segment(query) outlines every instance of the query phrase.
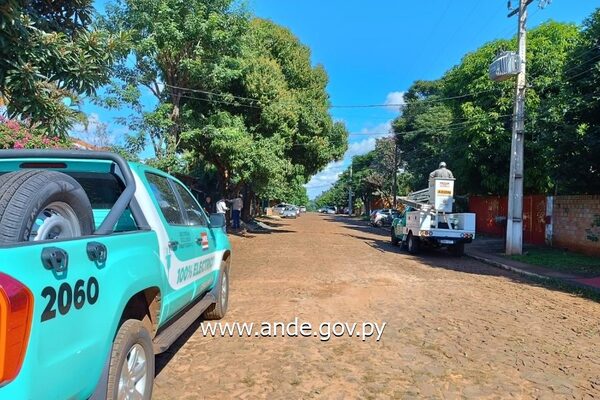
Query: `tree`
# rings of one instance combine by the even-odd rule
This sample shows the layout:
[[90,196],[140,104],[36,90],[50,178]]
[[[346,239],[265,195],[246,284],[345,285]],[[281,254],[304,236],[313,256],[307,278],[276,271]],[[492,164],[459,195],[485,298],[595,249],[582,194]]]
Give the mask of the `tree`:
[[[488,65],[498,51],[516,47],[515,39],[493,41],[465,56],[459,65],[452,68],[439,80],[428,82],[416,81],[405,96],[407,103],[402,114],[393,124],[404,159],[408,162],[408,170],[414,175],[413,187],[427,186],[427,175],[442,160],[447,162],[457,178],[457,191],[464,193],[507,193],[514,82],[510,80],[500,83],[491,81],[487,75]],[[564,162],[567,154],[586,142],[574,140],[578,132],[587,131],[586,125],[577,125],[564,143],[574,143],[570,150],[557,148],[558,138],[570,129],[559,120],[564,119],[564,109],[572,100],[574,94],[565,90],[571,86],[564,72],[570,68],[569,58],[580,40],[581,35],[576,25],[548,22],[530,31],[528,38],[528,80],[525,155],[526,162],[525,191],[545,194],[553,189],[558,171],[577,169],[583,171],[594,166],[581,168]]]
[[238,190],[244,185],[248,185],[251,191],[262,197],[285,199],[288,185],[295,182],[305,182],[329,162],[340,158],[346,150],[347,132],[343,124],[333,122],[328,112],[329,100],[326,92],[327,76],[321,66],[313,67],[310,61],[310,52],[291,32],[268,21],[253,19],[240,57],[241,75],[223,89],[234,93],[237,99],[253,99],[240,108],[220,106],[229,115],[226,119],[239,121],[238,131],[243,132],[242,121],[246,132],[245,136],[252,139],[254,147],[240,141],[236,158],[246,154],[260,154],[255,164],[246,162],[243,169],[236,169],[224,163],[223,153],[210,151],[210,143],[213,139],[208,129],[212,127],[220,129],[211,118],[199,113],[196,107],[191,107],[190,124],[204,121],[208,122],[200,129],[192,130],[185,148],[199,149],[205,159],[215,164],[227,189]]
[[[342,156],[346,148],[347,133],[343,124],[334,124],[328,112],[327,77],[322,67],[310,65],[310,52],[291,32],[270,22],[257,19],[249,20],[247,13],[228,0],[122,0],[109,11],[106,27],[129,31],[133,39],[132,57],[115,68],[117,79],[103,102],[110,106],[130,105],[138,116],[127,119],[126,123],[138,133],[135,143],[150,138],[154,147],[157,165],[168,170],[200,171],[216,175],[219,191],[224,194],[245,193],[246,211],[257,197],[276,199],[290,198],[303,199],[300,187],[315,173],[329,162]],[[145,111],[141,98],[144,92],[151,92],[157,100],[156,108]]]
[[[233,101],[231,96],[210,96],[208,92],[220,91],[227,81],[239,73],[236,61],[247,19],[244,10],[234,8],[232,0],[207,1],[203,0],[120,0],[108,8],[107,17],[102,24],[111,30],[122,30],[128,32],[132,37],[131,57],[122,61],[112,69],[116,78],[102,103],[110,107],[131,106],[135,114],[123,121],[133,130],[139,132],[139,136],[151,141],[157,158],[164,169],[174,170],[179,163],[177,156],[181,140],[183,108],[194,99],[200,99],[194,103],[194,109],[200,114],[209,113],[223,103]],[[142,96],[149,92],[156,100],[156,107],[150,111],[144,108]]]
[[[369,207],[374,196],[383,199],[391,204],[394,195],[407,194],[410,190],[411,175],[404,172],[399,174],[394,155],[396,148],[394,137],[386,137],[376,140],[375,149],[363,155],[354,156],[352,160],[352,174],[351,178],[349,167],[340,175],[334,186],[316,198],[316,203],[320,206],[333,205],[345,207],[348,201],[348,190],[352,188],[355,200],[354,209],[360,202],[364,205],[366,214],[370,211]],[[393,173],[398,175],[397,188],[395,194],[393,190]]]
[[543,88],[548,94],[548,99],[540,104],[540,116],[538,124],[540,132],[540,141],[551,144],[544,153],[547,162],[548,176],[555,193],[600,193],[600,121],[600,95],[597,90],[600,85],[600,9],[597,9],[584,23],[582,33],[577,36],[575,44],[569,46],[570,50],[565,56],[565,60],[557,74],[561,80],[560,84],[548,84]]
[[67,1],[17,0],[7,0],[0,8],[0,97],[4,98],[9,117],[21,119],[30,126],[56,136],[65,137],[68,130],[81,115],[77,110],[80,95],[92,95],[98,87],[108,82],[109,67],[119,55],[124,38],[118,34],[110,34],[105,30],[90,29],[93,11],[92,0]]

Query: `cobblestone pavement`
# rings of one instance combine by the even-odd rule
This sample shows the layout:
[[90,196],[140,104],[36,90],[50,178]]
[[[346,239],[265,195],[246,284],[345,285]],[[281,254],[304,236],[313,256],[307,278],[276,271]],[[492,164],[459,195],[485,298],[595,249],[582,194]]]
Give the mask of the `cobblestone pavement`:
[[468,258],[453,258],[441,250],[412,256],[391,245],[386,231],[367,227],[365,223],[347,218],[308,213],[295,220],[277,222],[279,233],[232,236],[233,254],[230,294],[230,307],[224,322],[292,321],[295,317],[318,326],[322,322],[388,322],[380,341],[343,337],[324,342],[316,338],[203,337],[197,323],[166,353],[158,357],[154,399],[253,398],[286,399],[331,398],[600,398],[600,304],[565,293],[542,287],[509,273]]

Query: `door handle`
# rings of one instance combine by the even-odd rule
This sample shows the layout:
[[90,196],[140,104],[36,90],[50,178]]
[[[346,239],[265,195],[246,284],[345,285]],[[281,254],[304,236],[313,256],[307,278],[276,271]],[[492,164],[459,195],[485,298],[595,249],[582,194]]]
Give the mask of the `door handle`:
[[104,264],[107,259],[107,249],[105,245],[101,243],[97,242],[89,242],[87,245],[87,254],[90,261],[96,262],[100,264]]
[[169,240],[168,245],[171,250],[176,250],[179,244],[179,242],[177,241],[170,241]]
[[62,273],[67,269],[68,265],[68,253],[64,250],[57,247],[48,247],[43,249],[42,250],[41,257],[44,267],[49,270],[52,270],[57,273]]

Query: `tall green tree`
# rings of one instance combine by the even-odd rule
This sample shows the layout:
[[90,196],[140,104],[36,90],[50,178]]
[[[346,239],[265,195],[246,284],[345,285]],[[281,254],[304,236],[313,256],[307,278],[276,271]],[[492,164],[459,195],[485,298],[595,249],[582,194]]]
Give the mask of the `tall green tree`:
[[[106,27],[128,31],[133,39],[132,55],[114,69],[117,78],[103,103],[116,108],[127,103],[137,114],[125,122],[138,133],[133,143],[141,143],[149,137],[154,147],[158,165],[169,170],[184,169],[188,172],[214,173],[221,193],[245,193],[247,201],[252,202],[256,197],[276,199],[298,198],[300,189],[307,179],[331,161],[342,156],[346,148],[347,133],[343,124],[334,124],[328,112],[327,77],[322,67],[311,65],[309,50],[288,30],[267,21],[249,18],[248,14],[232,0],[121,0],[109,10]],[[156,106],[150,110],[145,109],[144,93],[150,93],[156,98]]]
[[[427,173],[436,168],[439,161],[446,161],[457,178],[457,191],[464,193],[506,193],[508,184],[514,81],[492,82],[487,75],[488,67],[498,51],[516,48],[516,39],[492,41],[466,56],[440,79],[432,82],[415,82],[406,96],[407,104],[402,114],[393,125],[410,172],[414,175],[413,187],[426,187]],[[568,132],[570,128],[563,123],[565,110],[575,110],[567,105],[579,97],[570,90],[572,83],[566,73],[578,61],[571,57],[581,40],[580,30],[575,25],[550,22],[531,30],[528,35],[528,88],[526,100],[525,187],[526,192],[545,193],[553,191],[559,171],[571,171],[575,166],[566,162],[568,148],[558,149],[559,136]],[[585,140],[574,140],[587,129],[584,123],[571,129],[572,135],[562,143],[570,142],[587,154]],[[589,165],[578,171],[590,170]]]
[[[104,24],[108,29],[129,32],[131,39],[131,56],[115,66],[112,72],[116,78],[103,101],[107,106],[114,107],[130,106],[135,114],[124,120],[139,136],[150,140],[161,167],[170,170],[176,169],[180,163],[177,155],[181,142],[183,127],[182,119],[186,105],[193,102],[193,110],[203,115],[219,109],[219,105],[234,101],[231,96],[210,96],[207,92],[220,92],[228,82],[240,73],[236,58],[241,50],[241,38],[246,28],[247,18],[243,9],[237,8],[232,0],[119,0],[109,7]],[[154,96],[156,107],[149,110],[144,106],[143,97],[147,92]]]
[[19,0],[6,0],[0,7],[0,93],[10,118],[18,118],[35,129],[56,136],[65,137],[76,119],[82,116],[77,109],[80,95],[92,95],[98,87],[109,81],[109,67],[122,53],[124,37],[118,34],[113,34],[92,27],[92,0],[65,1]]

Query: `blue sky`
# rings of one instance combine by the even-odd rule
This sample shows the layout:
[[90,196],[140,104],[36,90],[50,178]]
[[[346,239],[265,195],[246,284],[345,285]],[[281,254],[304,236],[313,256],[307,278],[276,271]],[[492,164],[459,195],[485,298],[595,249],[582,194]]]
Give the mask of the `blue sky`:
[[[435,0],[423,1],[297,0],[248,0],[249,9],[258,16],[269,19],[288,28],[305,44],[311,48],[313,63],[323,64],[329,76],[328,90],[333,105],[380,104],[401,102],[401,93],[417,79],[436,79],[451,67],[459,62],[463,55],[494,39],[512,37],[516,31],[516,18],[507,18],[507,0]],[[373,149],[375,138],[388,133],[390,121],[398,114],[397,108],[332,108],[331,113],[336,120],[344,121],[352,134],[349,139],[349,149],[342,161],[332,163],[310,181],[307,186],[309,197],[313,198],[329,187],[349,164],[352,155],[361,154]],[[534,0],[529,9],[528,29],[549,19],[580,24],[595,8],[600,7],[600,0],[554,0],[544,9],[538,8],[538,0]],[[84,108],[92,117],[110,124],[119,113],[88,105]],[[116,141],[127,131],[116,126],[112,131]],[[97,1],[100,10],[105,1]],[[514,6],[519,0],[511,0]]]

